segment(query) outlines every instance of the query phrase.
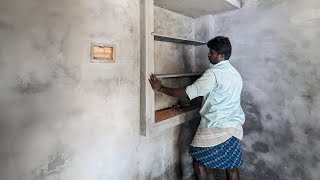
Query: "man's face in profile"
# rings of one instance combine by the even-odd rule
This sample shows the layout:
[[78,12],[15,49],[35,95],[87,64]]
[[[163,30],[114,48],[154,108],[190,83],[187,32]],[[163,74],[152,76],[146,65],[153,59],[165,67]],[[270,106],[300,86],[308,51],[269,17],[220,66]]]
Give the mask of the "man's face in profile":
[[220,55],[214,50],[213,49],[209,49],[208,58],[210,62],[210,63],[215,64],[216,64],[223,60],[223,55],[220,54]]

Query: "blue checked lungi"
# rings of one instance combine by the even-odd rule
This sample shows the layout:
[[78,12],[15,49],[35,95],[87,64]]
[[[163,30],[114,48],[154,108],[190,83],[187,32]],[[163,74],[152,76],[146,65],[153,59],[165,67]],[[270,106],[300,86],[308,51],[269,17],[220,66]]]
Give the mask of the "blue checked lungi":
[[201,164],[207,167],[215,169],[227,169],[238,168],[242,165],[243,161],[241,146],[241,141],[233,136],[226,141],[218,145],[211,147],[197,147],[191,146],[190,151],[191,156],[197,161]]

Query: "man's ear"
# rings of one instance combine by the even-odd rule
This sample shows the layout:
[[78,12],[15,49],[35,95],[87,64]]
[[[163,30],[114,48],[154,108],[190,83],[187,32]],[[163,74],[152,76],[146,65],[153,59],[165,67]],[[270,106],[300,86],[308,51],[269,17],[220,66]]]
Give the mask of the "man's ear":
[[219,54],[219,60],[224,60],[225,55],[223,54]]

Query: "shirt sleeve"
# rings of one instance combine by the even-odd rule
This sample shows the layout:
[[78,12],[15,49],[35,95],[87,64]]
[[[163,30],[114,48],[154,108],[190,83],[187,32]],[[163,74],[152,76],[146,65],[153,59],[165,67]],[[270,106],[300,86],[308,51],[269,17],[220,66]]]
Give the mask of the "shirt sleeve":
[[190,100],[191,100],[197,97],[206,95],[207,94],[211,91],[213,90],[217,83],[216,81],[216,77],[215,73],[211,70],[210,69],[206,71],[205,72],[199,79],[198,79],[192,84],[186,87],[186,93],[188,96]]

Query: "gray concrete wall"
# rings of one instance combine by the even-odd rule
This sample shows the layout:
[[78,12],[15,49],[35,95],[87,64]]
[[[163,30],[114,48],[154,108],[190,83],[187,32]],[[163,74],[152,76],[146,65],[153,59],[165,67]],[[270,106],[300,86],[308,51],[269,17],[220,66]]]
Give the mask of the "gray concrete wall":
[[320,54],[319,50],[320,44],[320,1],[314,0],[301,1],[297,0],[275,0],[271,1],[255,0],[247,0],[243,9],[215,16],[215,35],[224,35],[230,37],[233,47],[233,53],[230,61],[240,72],[244,80],[243,107],[246,112],[245,134],[244,138],[245,162],[242,169],[242,178],[248,180],[274,180],[278,179],[299,180],[319,180],[320,157],[319,124],[320,116],[318,112],[320,108]]
[[[97,0],[93,1],[81,0],[59,0],[55,1],[19,0],[3,0],[0,5],[0,143],[0,180],[38,180],[75,179],[79,180],[126,179],[148,180],[153,179],[175,179],[186,178],[192,175],[191,160],[188,154],[188,147],[196,122],[190,122],[181,126],[164,131],[162,135],[152,138],[147,138],[139,136],[139,89],[140,79],[139,75],[140,55],[139,44],[140,36],[139,17],[140,13],[139,0]],[[117,52],[116,63],[112,64],[90,63],[90,42],[114,44]]]
[[[214,19],[212,15],[208,15],[195,19],[195,39],[207,42],[212,38],[214,37]],[[203,72],[209,68],[211,64],[210,63],[208,59],[208,48],[206,44],[204,45],[195,47],[195,72]]]

